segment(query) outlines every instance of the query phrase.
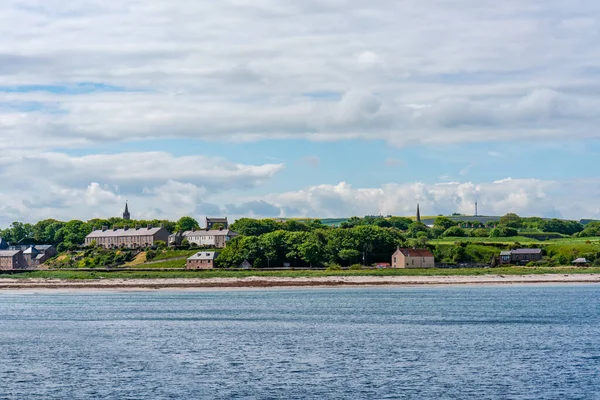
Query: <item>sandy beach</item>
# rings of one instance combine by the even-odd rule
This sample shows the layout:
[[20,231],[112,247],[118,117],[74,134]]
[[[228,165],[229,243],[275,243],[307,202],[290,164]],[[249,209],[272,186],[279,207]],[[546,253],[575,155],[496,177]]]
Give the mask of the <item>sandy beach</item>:
[[497,275],[463,276],[343,276],[290,278],[270,277],[225,278],[153,279],[110,279],[76,280],[44,279],[37,278],[27,279],[16,279],[4,278],[0,279],[0,290],[29,289],[157,289],[180,288],[259,288],[280,287],[367,286],[418,286],[422,285],[507,284],[545,284],[600,283],[600,274],[546,274],[544,275]]

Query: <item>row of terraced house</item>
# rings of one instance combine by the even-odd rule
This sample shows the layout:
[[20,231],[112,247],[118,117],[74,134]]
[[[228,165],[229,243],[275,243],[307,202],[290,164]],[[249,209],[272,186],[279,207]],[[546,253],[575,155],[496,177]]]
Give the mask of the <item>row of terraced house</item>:
[[229,240],[238,235],[229,229],[227,218],[206,218],[206,227],[203,229],[196,229],[185,231],[181,231],[171,234],[162,226],[156,227],[149,225],[145,227],[138,226],[134,227],[115,228],[109,229],[106,225],[100,229],[95,230],[85,237],[85,246],[95,245],[107,248],[142,248],[155,246],[159,240],[170,245],[177,246],[181,245],[186,241],[190,244],[194,244],[200,247],[220,248],[224,248]]

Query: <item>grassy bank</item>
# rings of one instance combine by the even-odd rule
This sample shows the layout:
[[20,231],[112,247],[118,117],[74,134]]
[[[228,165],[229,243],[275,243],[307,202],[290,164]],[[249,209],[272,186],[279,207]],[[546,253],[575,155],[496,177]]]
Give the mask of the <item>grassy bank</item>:
[[219,270],[197,271],[124,271],[109,272],[65,271],[39,271],[10,275],[0,275],[0,279],[49,278],[55,279],[78,280],[101,279],[164,279],[187,278],[234,278],[257,277],[280,277],[287,278],[341,276],[469,276],[492,275],[517,275],[540,274],[600,274],[600,267],[507,267],[505,268],[473,268],[451,269],[388,269],[366,270],[320,271],[301,270],[293,271],[237,271]]

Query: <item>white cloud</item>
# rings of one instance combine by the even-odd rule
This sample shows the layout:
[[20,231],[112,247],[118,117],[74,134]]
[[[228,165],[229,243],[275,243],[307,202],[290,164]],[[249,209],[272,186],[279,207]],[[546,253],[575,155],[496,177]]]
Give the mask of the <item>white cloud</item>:
[[[375,188],[355,188],[344,182],[334,185],[319,185],[296,191],[272,194],[265,197],[266,200],[281,207],[290,207],[299,211],[301,215],[285,215],[297,216],[342,217],[356,215],[388,214],[397,215],[412,215],[415,211],[416,203],[420,202],[422,215],[449,214],[455,212],[470,214],[474,213],[474,202],[478,202],[480,215],[503,215],[509,212],[514,212],[528,216],[540,216],[572,218],[600,217],[600,210],[593,199],[600,195],[597,181],[582,180],[566,182],[509,178],[489,183],[455,182],[435,184],[414,183],[400,184],[388,184]],[[575,200],[570,193],[581,193]]]
[[[599,20],[589,16],[600,12],[598,2],[579,0],[576,7],[559,0],[536,4],[510,0],[497,7],[484,7],[476,0],[438,1],[366,1],[300,2],[267,0],[250,4],[232,0],[209,2],[111,0],[103,2],[84,0],[74,5],[52,0],[43,3],[11,0],[2,3],[0,21],[3,49],[0,59],[0,117],[1,146],[7,149],[43,143],[44,148],[90,145],[98,141],[174,137],[245,141],[275,138],[301,137],[311,140],[375,139],[399,145],[511,140],[529,138],[569,139],[598,138],[599,100],[594,66],[598,57]],[[310,100],[309,92],[339,93],[341,98]],[[25,91],[14,86],[38,85]]]

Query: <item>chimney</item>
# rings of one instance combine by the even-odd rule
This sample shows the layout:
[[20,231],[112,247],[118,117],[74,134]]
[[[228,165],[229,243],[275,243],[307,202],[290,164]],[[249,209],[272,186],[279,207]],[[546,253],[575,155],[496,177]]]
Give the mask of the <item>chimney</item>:
[[124,230],[127,231],[129,228],[129,226],[124,226]]
[[102,231],[104,232],[109,228],[107,226],[102,226]]
[[140,229],[140,225],[135,225],[135,229],[138,230]]
[[112,230],[115,231],[118,229],[115,225]]
[[148,231],[149,230],[153,228],[152,224],[148,224],[147,227]]

